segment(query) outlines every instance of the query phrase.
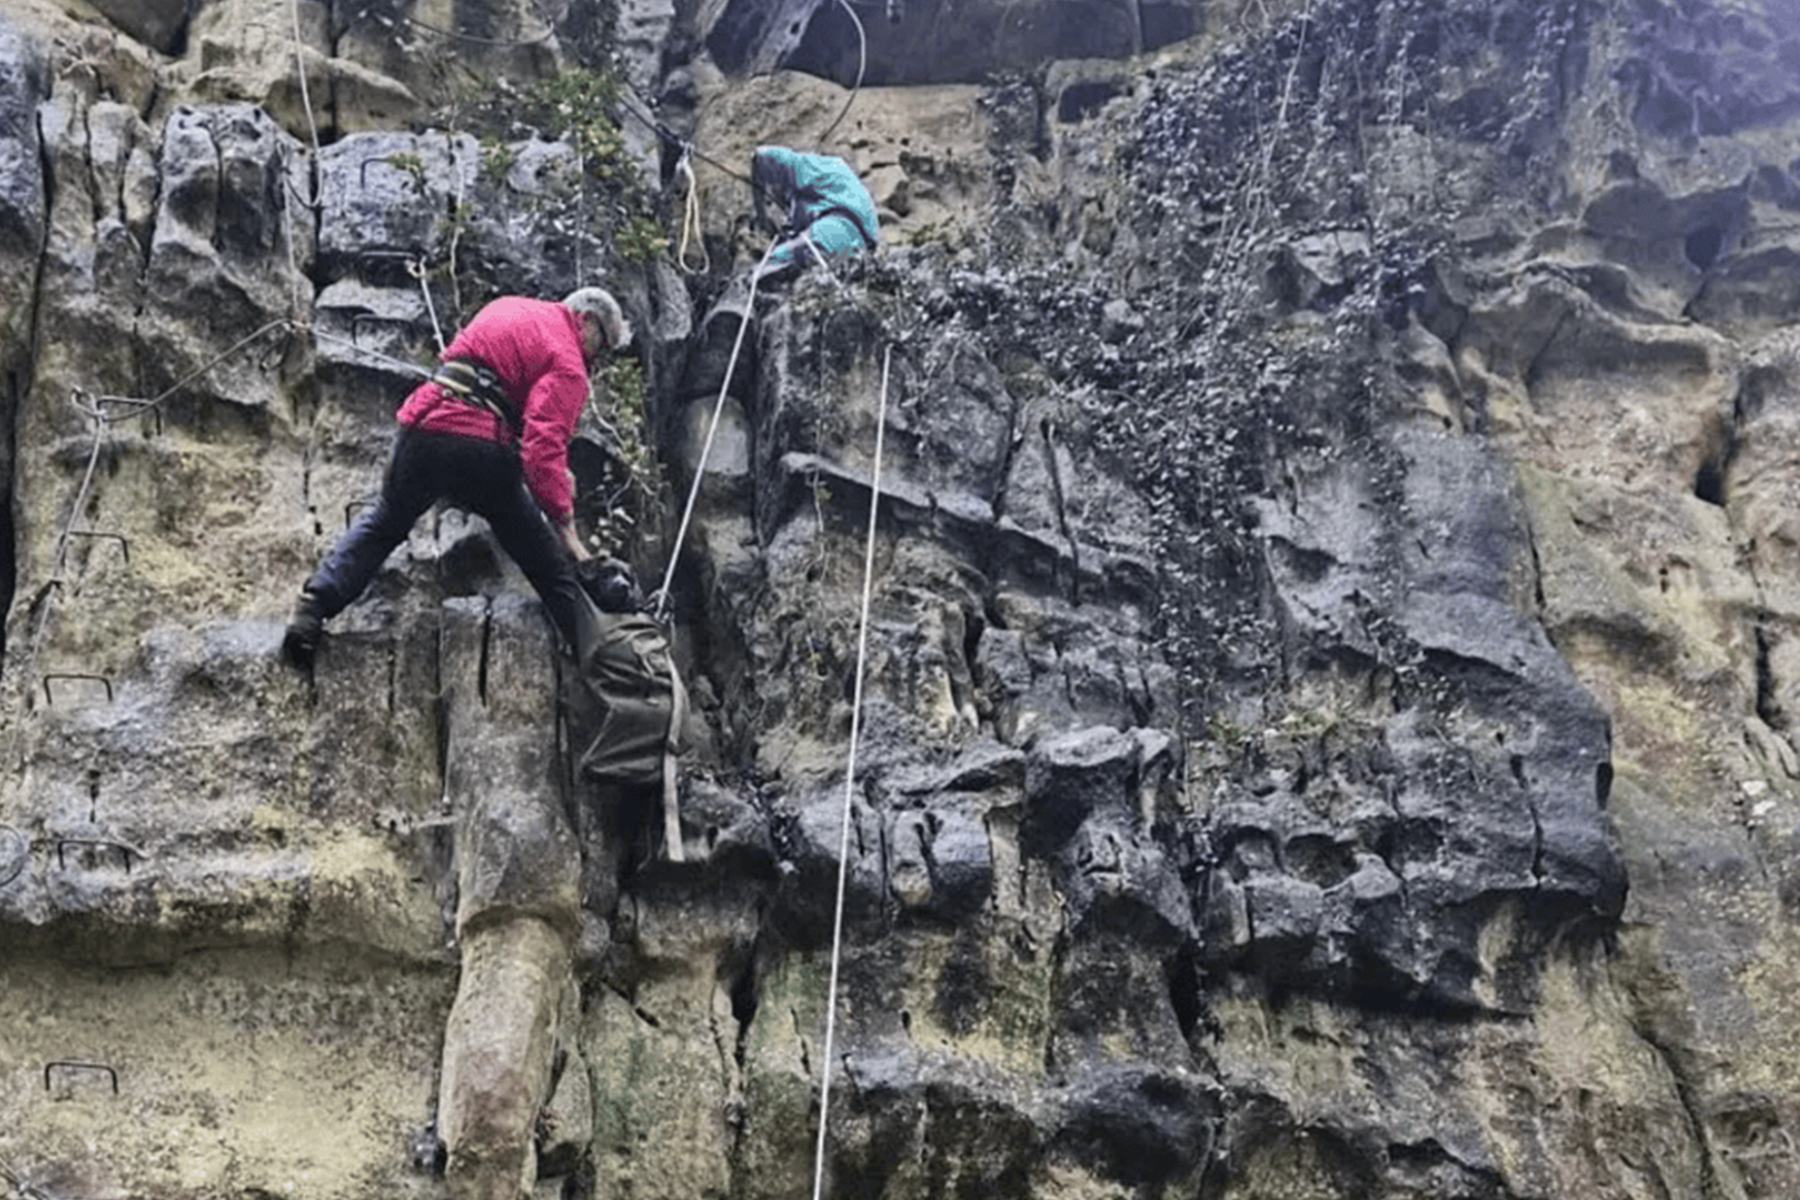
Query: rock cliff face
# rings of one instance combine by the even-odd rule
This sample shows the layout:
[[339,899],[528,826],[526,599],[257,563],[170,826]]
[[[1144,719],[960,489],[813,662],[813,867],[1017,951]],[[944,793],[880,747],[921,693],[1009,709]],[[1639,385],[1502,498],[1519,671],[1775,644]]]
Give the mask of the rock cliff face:
[[[1786,1197],[1800,1193],[1800,938],[1800,526],[1800,15],[1786,0],[1287,0],[1264,4],[567,5],[26,0],[0,19],[0,453],[5,715],[0,750],[0,1195],[24,1197],[792,1196],[813,1185],[821,1076],[830,1071],[822,1177],[837,1197]],[[396,402],[447,331],[502,291],[556,296],[590,282],[615,289],[642,335],[571,450],[583,527],[657,583],[672,560],[673,641],[696,706],[675,862],[638,796],[601,791],[571,771],[552,640],[533,596],[478,521],[448,509],[424,520],[301,676],[275,656],[292,595],[380,478]],[[843,155],[883,207],[883,253],[754,297],[727,288],[763,251],[739,170],[768,141]]]

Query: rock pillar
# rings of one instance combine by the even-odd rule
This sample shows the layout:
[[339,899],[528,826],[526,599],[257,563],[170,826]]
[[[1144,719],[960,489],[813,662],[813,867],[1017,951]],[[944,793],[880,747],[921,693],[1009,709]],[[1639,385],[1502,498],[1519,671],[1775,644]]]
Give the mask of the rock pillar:
[[440,1125],[449,1152],[446,1169],[449,1194],[455,1200],[513,1200],[528,1193],[536,1177],[535,1132],[538,1113],[548,1099],[561,996],[569,981],[569,943],[550,923],[533,917],[514,917],[473,930],[462,942],[462,976],[445,1035]]
[[560,1011],[571,984],[571,953],[579,912],[579,851],[565,814],[565,779],[556,731],[554,644],[537,608],[522,597],[506,596],[487,606],[480,600],[453,600],[447,605],[443,649],[447,720],[446,788],[457,819],[459,987],[445,1035],[439,1122],[448,1153],[445,1179],[454,1200],[513,1200],[529,1192],[536,1179],[535,1137],[538,1114],[549,1098]]

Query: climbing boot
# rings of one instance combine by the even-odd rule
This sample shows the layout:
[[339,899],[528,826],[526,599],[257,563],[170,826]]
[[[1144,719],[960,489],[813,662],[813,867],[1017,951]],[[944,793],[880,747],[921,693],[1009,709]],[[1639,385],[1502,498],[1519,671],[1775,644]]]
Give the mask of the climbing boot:
[[310,588],[303,590],[286,630],[281,649],[284,660],[297,669],[310,671],[323,630],[324,619],[323,602]]

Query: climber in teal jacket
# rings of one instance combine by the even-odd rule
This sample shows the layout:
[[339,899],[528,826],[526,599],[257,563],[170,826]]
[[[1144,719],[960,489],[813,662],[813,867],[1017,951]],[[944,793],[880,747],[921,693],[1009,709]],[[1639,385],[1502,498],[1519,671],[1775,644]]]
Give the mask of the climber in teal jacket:
[[879,222],[872,197],[849,164],[836,157],[805,153],[778,146],[761,146],[752,159],[752,177],[758,216],[764,216],[765,199],[787,204],[787,218],[781,232],[784,239],[770,253],[762,278],[787,276],[812,263],[877,248],[879,241]]

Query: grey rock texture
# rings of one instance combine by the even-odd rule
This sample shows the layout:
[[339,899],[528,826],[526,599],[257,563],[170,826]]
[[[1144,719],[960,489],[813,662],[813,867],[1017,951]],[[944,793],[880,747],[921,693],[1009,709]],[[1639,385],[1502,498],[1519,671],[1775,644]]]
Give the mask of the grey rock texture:
[[[1800,535],[1795,526],[1800,289],[1800,30],[1787,3],[1308,0],[1252,5],[903,5],[864,11],[865,87],[848,92],[859,48],[840,5],[103,5],[29,1],[0,20],[0,607],[0,1186],[22,1197],[789,1197],[810,1186],[826,1071],[825,1190],[841,1197],[1790,1197],[1799,1187],[1794,956],[1800,810]],[[594,787],[572,771],[551,638],[529,589],[476,521],[450,509],[424,519],[300,675],[274,655],[293,592],[377,481],[396,404],[447,333],[492,294],[613,287],[641,336],[571,448],[584,532],[669,588],[674,646],[697,710],[674,862],[653,795]],[[763,251],[738,171],[760,141],[843,153],[882,206],[884,253],[749,299],[729,283]],[[597,78],[612,57],[630,88],[608,103],[542,99]],[[696,142],[691,181],[644,117]]]

